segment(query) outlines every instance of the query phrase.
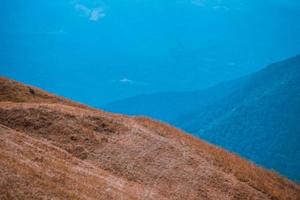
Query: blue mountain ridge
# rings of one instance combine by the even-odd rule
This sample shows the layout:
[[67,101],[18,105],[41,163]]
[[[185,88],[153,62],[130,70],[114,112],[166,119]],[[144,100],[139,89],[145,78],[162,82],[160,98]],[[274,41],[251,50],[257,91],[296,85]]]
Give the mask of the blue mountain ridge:
[[152,94],[133,97],[108,104],[103,106],[104,110],[133,115],[143,115],[158,119],[167,122],[210,142],[225,148],[253,161],[258,164],[278,172],[296,181],[300,182],[300,127],[299,123],[300,115],[300,55],[284,61],[272,64],[257,72],[240,78],[235,80],[224,82],[207,89],[191,92],[176,92]]

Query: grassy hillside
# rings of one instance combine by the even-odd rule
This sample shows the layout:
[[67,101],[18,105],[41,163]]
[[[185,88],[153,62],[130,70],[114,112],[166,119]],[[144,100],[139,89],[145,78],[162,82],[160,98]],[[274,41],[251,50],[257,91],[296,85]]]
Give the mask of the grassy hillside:
[[[232,199],[287,199],[296,200],[300,198],[300,190],[299,185],[246,161],[235,155],[201,141],[170,126],[144,118],[134,118],[115,114],[107,113],[80,105],[44,92],[40,90],[5,79],[0,81],[7,86],[0,88],[0,198],[6,200],[14,199],[101,199],[105,200],[114,199],[170,199],[174,200],[189,199],[227,200]],[[30,88],[36,92],[30,92]]]

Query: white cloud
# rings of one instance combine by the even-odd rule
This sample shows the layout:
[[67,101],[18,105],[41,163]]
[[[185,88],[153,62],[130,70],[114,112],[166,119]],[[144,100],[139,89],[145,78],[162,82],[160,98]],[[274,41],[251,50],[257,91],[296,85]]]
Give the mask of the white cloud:
[[127,78],[123,78],[119,80],[120,83],[127,84],[132,84],[136,82]]
[[88,16],[90,15],[91,11],[92,10],[87,7],[81,4],[76,4],[75,7],[76,10],[80,12],[81,12],[81,14]]
[[102,8],[97,8],[91,11],[89,19],[92,21],[97,21],[102,18],[105,17],[105,13]]
[[104,10],[100,7],[92,8],[90,8],[82,4],[79,4],[79,3],[75,5],[75,9],[83,16],[87,17],[90,21],[97,21],[101,19],[106,15]]
[[117,80],[112,80],[112,82],[125,85],[140,86],[148,86],[149,84],[149,83],[137,81],[124,77],[124,78]]

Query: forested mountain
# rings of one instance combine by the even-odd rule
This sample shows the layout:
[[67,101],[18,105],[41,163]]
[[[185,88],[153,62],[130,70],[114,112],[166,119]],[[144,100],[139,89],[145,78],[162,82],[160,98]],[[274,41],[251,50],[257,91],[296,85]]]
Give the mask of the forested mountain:
[[271,65],[257,72],[233,81],[225,82],[205,90],[193,92],[153,94],[154,95],[136,97],[121,101],[105,106],[107,110],[137,115],[147,115],[168,122],[208,141],[226,148],[254,161],[254,162],[275,170],[295,180],[300,180],[300,127],[299,123],[300,115],[300,55],[296,57],[280,62]]

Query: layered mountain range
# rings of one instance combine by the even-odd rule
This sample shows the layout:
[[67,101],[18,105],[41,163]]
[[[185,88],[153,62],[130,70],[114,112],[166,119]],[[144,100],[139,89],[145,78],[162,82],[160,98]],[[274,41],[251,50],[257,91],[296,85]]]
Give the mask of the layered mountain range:
[[123,113],[133,115],[144,115],[167,122],[210,142],[223,147],[268,168],[273,169],[295,180],[300,181],[300,127],[299,123],[300,115],[300,55],[281,62],[275,63],[255,73],[234,80],[221,83],[213,87],[203,90],[191,92],[174,92],[153,94],[134,97],[119,101],[103,106],[105,110]]

